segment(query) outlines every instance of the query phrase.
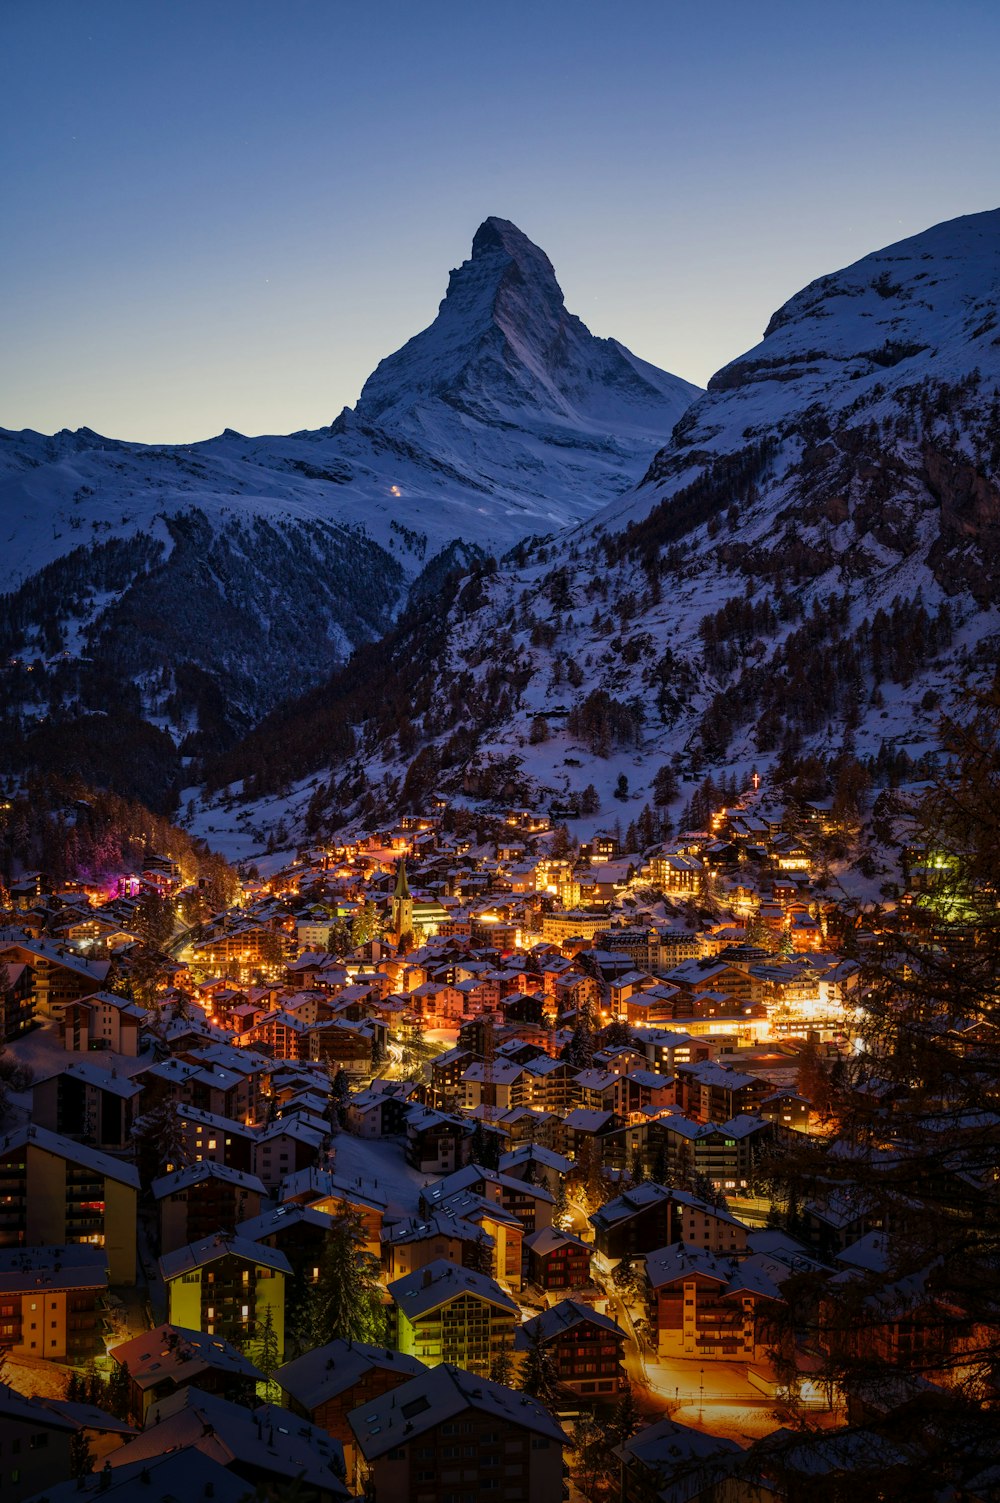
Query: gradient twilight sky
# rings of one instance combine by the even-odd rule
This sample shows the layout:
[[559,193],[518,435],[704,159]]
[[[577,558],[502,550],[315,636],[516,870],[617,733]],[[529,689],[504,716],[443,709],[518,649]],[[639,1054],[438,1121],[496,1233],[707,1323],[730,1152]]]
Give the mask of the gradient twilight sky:
[[0,70],[0,278],[0,426],[49,430],[86,425],[119,438],[187,442],[233,427],[252,434],[321,426],[354,400],[374,365],[433,319],[451,268],[466,258],[476,226],[490,213],[512,219],[551,256],[571,310],[645,359],[698,382],[759,339],[770,313],[810,279],[943,219],[1000,205],[1000,2],[986,0],[492,0],[4,0]]

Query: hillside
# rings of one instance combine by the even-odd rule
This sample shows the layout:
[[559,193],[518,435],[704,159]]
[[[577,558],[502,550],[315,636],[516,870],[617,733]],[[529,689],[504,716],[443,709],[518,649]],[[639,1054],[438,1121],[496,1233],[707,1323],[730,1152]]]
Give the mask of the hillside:
[[[387,809],[398,796],[411,803],[439,784],[464,796],[572,804],[591,783],[599,793],[599,819],[632,819],[651,796],[652,775],[667,760],[691,775],[803,758],[917,761],[934,746],[936,716],[955,688],[996,663],[1000,574],[1000,210],[942,224],[812,283],[775,313],[760,344],[721,371],[676,426],[636,487],[550,544],[512,551],[494,573],[476,573],[448,606],[384,644],[368,679],[382,687],[362,698],[348,672],[268,726],[266,759],[260,737],[214,768],[215,783],[248,776],[247,794],[287,790],[293,777],[305,780],[288,807],[302,818],[310,779],[311,823]],[[349,727],[355,760],[332,768],[326,750]],[[402,736],[396,722],[403,701],[412,705]],[[259,804],[248,822],[267,820],[267,805]],[[623,773],[629,793],[611,797]]]
[[[637,481],[662,435],[697,395],[697,389],[640,361],[614,341],[595,338],[567,311],[549,259],[510,223],[491,218],[477,231],[470,259],[453,272],[435,323],[378,366],[354,408],[320,431],[253,439],[230,431],[202,444],[168,447],[122,443],[85,430],[53,435],[0,432],[0,514],[5,542],[0,588],[0,646],[8,743],[29,740],[41,712],[68,729],[59,753],[69,755],[75,720],[117,709],[181,746],[167,782],[176,788],[184,759],[218,752],[286,697],[320,682],[356,648],[388,632],[415,583],[432,590],[447,569],[588,516]],[[32,763],[32,755],[7,767],[16,774]]]

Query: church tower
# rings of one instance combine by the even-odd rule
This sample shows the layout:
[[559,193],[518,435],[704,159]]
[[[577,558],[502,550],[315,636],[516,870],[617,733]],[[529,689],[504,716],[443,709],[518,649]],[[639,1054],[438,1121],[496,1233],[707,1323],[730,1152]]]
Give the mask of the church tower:
[[398,942],[404,934],[413,932],[413,903],[408,884],[405,862],[405,858],[401,858],[397,867],[397,877],[392,902],[392,929]]

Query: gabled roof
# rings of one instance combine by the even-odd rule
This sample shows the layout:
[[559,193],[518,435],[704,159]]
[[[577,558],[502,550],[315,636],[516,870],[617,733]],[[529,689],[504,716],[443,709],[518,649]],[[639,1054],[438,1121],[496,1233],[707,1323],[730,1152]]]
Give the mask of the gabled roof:
[[[246,1468],[270,1478],[299,1477],[308,1489],[320,1489],[346,1501],[350,1495],[338,1476],[343,1464],[341,1444],[309,1422],[276,1405],[264,1404],[253,1410],[187,1385],[174,1394],[154,1402],[151,1423],[135,1440],[109,1457],[112,1468],[129,1465],[133,1461],[159,1458],[165,1450],[193,1446],[224,1466]],[[129,1498],[144,1496],[144,1490],[136,1488]],[[247,1482],[242,1480],[242,1497],[247,1497]]]
[[503,1428],[524,1428],[561,1446],[568,1444],[565,1432],[544,1407],[526,1395],[468,1373],[449,1364],[441,1364],[376,1400],[352,1410],[347,1417],[362,1453],[370,1463],[389,1450],[410,1443],[445,1422],[471,1410],[490,1416]]
[[327,1343],[278,1368],[273,1377],[283,1391],[310,1412],[330,1399],[348,1392],[373,1370],[380,1370],[399,1375],[403,1381],[428,1371],[425,1364],[415,1358],[389,1348],[340,1339]]
[[270,1205],[262,1214],[239,1223],[236,1229],[236,1236],[255,1243],[284,1230],[304,1225],[325,1232],[331,1228],[332,1220],[328,1213],[314,1209],[311,1205],[296,1203],[286,1203],[275,1207]]
[[0,1155],[32,1147],[93,1171],[105,1178],[114,1180],[138,1191],[140,1187],[138,1171],[133,1165],[36,1125],[28,1124],[5,1135],[0,1141]]
[[523,1246],[538,1255],[544,1257],[557,1250],[570,1245],[579,1250],[585,1251],[589,1257],[593,1249],[577,1235],[561,1228],[550,1226],[537,1229],[523,1240]]
[[589,1323],[608,1335],[625,1340],[626,1332],[611,1318],[571,1298],[565,1298],[524,1323],[515,1333],[514,1350],[528,1350],[535,1340],[550,1341],[583,1323]]
[[256,1176],[210,1160],[203,1160],[175,1170],[154,1180],[151,1187],[154,1198],[158,1200],[209,1180],[219,1180],[266,1198],[268,1192],[262,1181]]
[[188,1383],[196,1381],[198,1374],[209,1370],[221,1372],[255,1382],[264,1376],[234,1345],[219,1336],[165,1323],[151,1331],[145,1332],[111,1349],[109,1353],[118,1364],[128,1366],[130,1379],[141,1389],[152,1388],[168,1379],[179,1377]]
[[456,1265],[444,1259],[438,1259],[388,1285],[388,1290],[397,1306],[411,1321],[422,1317],[454,1299],[468,1295],[515,1315],[519,1314],[519,1307],[493,1278]]
[[33,1088],[48,1081],[64,1077],[68,1077],[125,1099],[131,1099],[139,1096],[143,1088],[140,1082],[116,1071],[104,1068],[88,1059],[72,1060],[58,1070],[34,1080]]
[[162,1277],[166,1280],[206,1267],[226,1256],[236,1256],[250,1263],[263,1265],[291,1277],[292,1267],[283,1253],[241,1237],[216,1234],[193,1244],[188,1244],[160,1257],[159,1262]]

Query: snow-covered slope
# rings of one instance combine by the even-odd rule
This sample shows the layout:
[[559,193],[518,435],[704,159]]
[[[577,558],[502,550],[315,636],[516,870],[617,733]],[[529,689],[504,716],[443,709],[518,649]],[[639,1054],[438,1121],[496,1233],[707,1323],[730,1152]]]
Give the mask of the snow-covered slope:
[[[146,712],[175,731],[199,730],[198,692],[178,684],[175,670],[185,664],[214,683],[231,724],[249,724],[282,698],[317,682],[355,646],[388,630],[415,579],[443,553],[460,562],[586,517],[636,482],[665,433],[698,393],[697,388],[646,365],[613,341],[597,339],[567,312],[549,259],[510,223],[490,218],[475,236],[471,258],[454,273],[434,324],[378,367],[354,408],[324,430],[252,439],[231,431],[193,446],[144,446],[111,440],[86,430],[55,435],[0,432],[0,661],[19,658],[36,672],[28,693],[8,676],[8,703],[105,709],[109,680],[136,680]],[[37,674],[58,658],[60,681],[45,688]]]
[[[760,345],[713,377],[708,392],[680,419],[637,487],[513,567],[505,567],[458,596],[424,679],[407,691],[424,709],[403,756],[388,717],[345,696],[347,713],[367,722],[368,808],[391,800],[409,775],[408,797],[429,780],[470,794],[500,785],[505,799],[546,789],[563,804],[593,782],[601,796],[601,820],[642,807],[656,768],[675,756],[684,768],[749,767],[810,750],[832,759],[846,746],[863,759],[905,746],[914,759],[933,745],[936,716],[958,686],[996,663],[1000,580],[1000,210],[937,226],[811,284],[775,314]],[[328,787],[332,809],[356,808],[357,784],[334,775]],[[631,792],[620,805],[610,796],[621,772]],[[528,731],[539,713],[547,716],[548,738]],[[300,752],[310,741],[300,716],[295,729]],[[409,641],[396,661],[411,670],[413,650]],[[323,765],[322,744],[316,742],[312,766]],[[506,776],[479,775],[488,763]]]

